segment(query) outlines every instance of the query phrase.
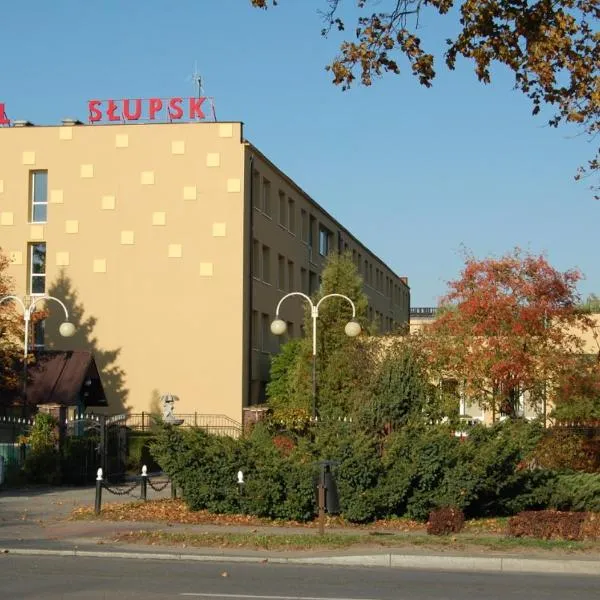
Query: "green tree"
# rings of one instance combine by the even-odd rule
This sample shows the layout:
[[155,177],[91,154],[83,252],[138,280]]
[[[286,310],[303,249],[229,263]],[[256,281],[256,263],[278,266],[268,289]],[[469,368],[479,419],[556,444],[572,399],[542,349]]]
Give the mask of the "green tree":
[[[332,31],[345,32],[347,23],[354,36],[344,34],[339,53],[327,67],[333,77],[333,83],[347,89],[358,79],[365,86],[384,73],[400,73],[400,59],[404,60],[422,85],[430,87],[436,75],[435,54],[425,50],[418,35],[419,26],[427,14],[437,13],[457,22],[453,37],[446,40],[446,49],[442,54],[447,67],[453,71],[459,57],[472,62],[477,77],[484,84],[490,83],[495,63],[503,65],[514,73],[514,87],[530,99],[534,116],[544,105],[553,109],[548,121],[554,128],[563,122],[574,123],[592,137],[600,130],[600,93],[598,85],[600,54],[598,31],[599,8],[596,0],[471,0],[456,6],[454,0],[358,0],[354,2],[339,0],[323,0],[323,35],[327,37]],[[578,178],[587,171],[596,172],[600,166],[597,152],[585,168],[581,168]],[[261,8],[277,5],[281,0],[251,0],[252,5]]]
[[[349,415],[357,397],[368,391],[369,346],[359,338],[349,338],[345,333],[344,327],[352,318],[352,307],[345,299],[330,296],[320,305],[317,327],[317,352],[318,412],[321,417],[336,417]],[[271,381],[267,388],[269,402],[274,412],[274,420],[283,422],[289,427],[301,428],[307,423],[312,411],[312,321],[310,307],[307,303],[304,327],[307,334],[303,339],[289,342],[283,346],[282,352],[273,359],[271,371]],[[322,274],[322,285],[312,299],[315,305],[327,294],[335,293],[347,295],[354,302],[356,309],[356,319],[364,330],[370,330],[366,317],[368,301],[363,291],[363,282],[350,255],[331,254],[327,259]]]
[[372,432],[377,432],[383,436],[413,422],[436,421],[446,414],[439,402],[440,398],[435,389],[428,380],[427,365],[414,338],[408,336],[393,339],[385,338],[378,343],[374,341],[378,350],[374,352],[371,385],[368,402],[361,401],[356,408],[357,418],[362,427]]
[[[332,418],[343,417],[349,415],[353,407],[367,391],[368,371],[370,352],[369,345],[360,338],[349,338],[345,332],[345,326],[352,318],[352,307],[344,298],[330,297],[324,299],[320,306],[317,328],[317,396],[318,414],[323,417]],[[368,299],[363,290],[363,281],[349,253],[329,255],[322,272],[322,282],[320,288],[312,299],[315,304],[329,294],[343,294],[352,300],[356,309],[355,320],[360,324],[363,331],[368,332],[372,328],[367,320]],[[312,330],[312,321],[309,308],[306,309],[304,325],[307,332]]]

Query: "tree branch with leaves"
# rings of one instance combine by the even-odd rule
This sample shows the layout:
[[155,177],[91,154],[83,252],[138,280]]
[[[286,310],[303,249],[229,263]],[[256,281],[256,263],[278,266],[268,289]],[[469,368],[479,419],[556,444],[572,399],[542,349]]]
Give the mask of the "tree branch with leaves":
[[[436,54],[424,49],[418,33],[420,26],[419,20],[426,10],[453,18],[457,13],[451,10],[458,5],[459,30],[455,36],[446,40],[446,48],[439,53],[448,68],[454,70],[459,56],[471,61],[479,81],[486,84],[492,81],[491,67],[496,63],[504,65],[514,74],[514,87],[530,99],[534,116],[545,106],[553,111],[547,122],[553,128],[564,122],[575,124],[593,141],[600,130],[600,34],[598,30],[600,7],[595,0],[466,0],[458,4],[451,0],[355,0],[356,8],[368,14],[348,16],[344,9],[351,3],[340,0],[323,0],[325,7],[321,14],[325,23],[321,33],[326,37],[333,31],[346,33],[348,19],[356,20],[352,35],[345,35],[338,53],[326,67],[332,74],[334,84],[348,90],[358,78],[366,86],[386,73],[400,74],[399,60],[403,58],[409,62],[412,72],[423,86],[430,87],[436,75]],[[594,155],[577,173],[577,179],[598,173],[600,153],[596,147]],[[253,6],[264,9],[278,4],[281,0],[250,0]],[[370,13],[370,6],[380,9]]]

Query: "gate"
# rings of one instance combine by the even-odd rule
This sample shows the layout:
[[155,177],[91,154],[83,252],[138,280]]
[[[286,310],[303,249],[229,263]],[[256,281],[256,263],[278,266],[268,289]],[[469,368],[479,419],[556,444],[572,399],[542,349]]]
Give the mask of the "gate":
[[108,479],[117,480],[123,477],[126,471],[127,449],[127,440],[126,415],[107,416],[88,413],[78,413],[67,420],[63,450],[63,459],[68,467],[63,470],[63,476],[67,478],[69,483],[87,483],[94,481],[97,470],[100,466]]
[[27,448],[25,444],[20,442],[20,438],[29,434],[33,421],[29,419],[6,416],[0,417],[0,456],[4,457],[5,468],[19,468],[23,466],[25,460]]

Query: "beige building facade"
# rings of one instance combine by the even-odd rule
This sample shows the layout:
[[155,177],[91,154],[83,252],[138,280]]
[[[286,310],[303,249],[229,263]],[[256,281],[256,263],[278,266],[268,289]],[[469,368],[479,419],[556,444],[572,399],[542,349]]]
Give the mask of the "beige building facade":
[[[268,329],[278,301],[288,291],[316,292],[325,257],[331,252],[350,251],[363,278],[370,314],[384,334],[409,321],[410,293],[407,281],[393,272],[249,142],[245,141],[241,122],[165,123],[90,125],[67,121],[59,126],[24,125],[0,128],[0,246],[9,257],[18,295],[50,294],[65,302],[78,329],[73,338],[63,339],[56,333],[61,314],[49,304],[50,316],[34,336],[37,347],[93,350],[111,411],[143,412],[155,408],[161,393],[178,395],[177,413],[219,414],[241,423],[243,407],[263,401],[271,355],[280,345]],[[284,303],[281,314],[293,336],[300,336],[304,307],[298,299]]]

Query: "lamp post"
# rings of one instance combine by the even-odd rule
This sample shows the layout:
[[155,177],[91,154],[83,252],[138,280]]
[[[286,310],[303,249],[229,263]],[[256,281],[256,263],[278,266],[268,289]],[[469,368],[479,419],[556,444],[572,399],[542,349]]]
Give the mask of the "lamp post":
[[57,298],[47,295],[37,296],[33,298],[28,297],[29,301],[27,305],[24,300],[17,296],[13,295],[8,295],[0,298],[0,304],[6,301],[15,301],[22,308],[24,322],[23,367],[23,413],[25,411],[27,384],[27,360],[29,349],[29,326],[35,307],[38,302],[51,300],[60,304],[65,314],[65,321],[60,325],[59,330],[60,335],[64,337],[69,337],[73,336],[76,330],[75,325],[68,320],[69,318],[68,310],[63,302]]
[[337,297],[344,299],[349,302],[352,308],[352,320],[347,323],[344,330],[347,336],[351,337],[355,337],[359,335],[361,331],[360,324],[355,320],[356,314],[356,309],[352,300],[343,294],[333,293],[324,295],[315,305],[310,297],[301,292],[291,292],[282,297],[277,305],[276,310],[275,318],[271,324],[271,332],[275,335],[280,335],[284,334],[287,328],[286,322],[279,318],[279,311],[282,304],[287,298],[294,296],[300,296],[308,302],[311,308],[312,328],[312,419],[316,420],[317,416],[316,403],[317,388],[316,379],[316,358],[317,350],[316,339],[317,321],[319,314],[319,308],[321,304],[326,298]]

